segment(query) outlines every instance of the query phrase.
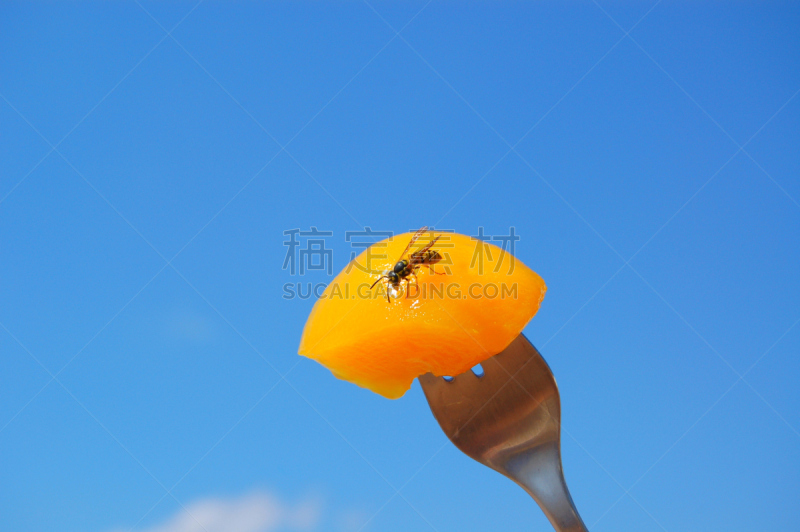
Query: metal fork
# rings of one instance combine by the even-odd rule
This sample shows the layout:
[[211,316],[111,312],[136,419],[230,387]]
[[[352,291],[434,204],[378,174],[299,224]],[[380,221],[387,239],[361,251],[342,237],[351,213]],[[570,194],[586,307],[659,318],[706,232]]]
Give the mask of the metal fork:
[[482,363],[483,375],[479,376],[471,371],[447,380],[429,373],[418,377],[434,416],[449,439],[465,454],[515,481],[535,499],[557,532],[587,532],[586,528],[576,509],[563,476],[560,446],[560,397],[553,374],[536,348],[521,333],[505,350]]

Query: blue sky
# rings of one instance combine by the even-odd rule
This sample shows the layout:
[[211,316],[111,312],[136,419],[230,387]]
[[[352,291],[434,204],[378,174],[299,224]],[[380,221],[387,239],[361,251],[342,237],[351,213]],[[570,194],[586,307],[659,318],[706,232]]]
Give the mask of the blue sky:
[[3,2],[0,17],[0,531],[189,532],[204,518],[207,532],[474,530],[550,530],[536,504],[512,482],[460,454],[440,431],[416,382],[406,397],[392,402],[343,381],[295,352],[313,299],[283,299],[284,283],[327,283],[328,273],[314,270],[301,277],[283,269],[286,229],[328,231],[334,273],[350,259],[349,230],[406,231],[426,224],[467,234],[520,234],[515,253],[546,280],[549,290],[539,313],[525,330],[557,375],[562,397],[564,469],[574,500],[592,531],[789,530],[800,520],[800,356],[800,61],[800,7],[792,2],[376,2]]

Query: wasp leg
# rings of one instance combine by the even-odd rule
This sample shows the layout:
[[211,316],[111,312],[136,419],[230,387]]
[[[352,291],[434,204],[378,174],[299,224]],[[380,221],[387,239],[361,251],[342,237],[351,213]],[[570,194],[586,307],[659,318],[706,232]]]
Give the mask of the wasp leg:
[[418,286],[416,274],[412,272],[409,275],[405,280],[406,282],[406,298],[408,298],[410,293],[410,276],[414,276],[414,284],[418,291],[419,287]]
[[407,298],[410,291],[410,284],[411,282],[410,277],[414,276],[413,277],[414,285],[416,289],[416,292],[415,297],[419,296],[420,290],[418,282],[418,278],[416,274],[416,272],[410,272],[409,277],[406,278],[407,284]]
[[390,292],[391,292],[392,288],[396,293],[399,288],[399,282],[395,283],[391,282],[387,282],[386,289],[387,301],[391,302]]

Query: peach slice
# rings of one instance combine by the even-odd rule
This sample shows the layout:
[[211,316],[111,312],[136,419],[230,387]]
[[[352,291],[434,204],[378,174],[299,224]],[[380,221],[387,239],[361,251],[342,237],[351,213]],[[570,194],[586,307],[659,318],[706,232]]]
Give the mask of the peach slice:
[[546,292],[546,286],[541,277],[509,253],[496,246],[460,234],[426,231],[420,235],[403,258],[419,251],[438,237],[429,250],[438,252],[439,260],[432,264],[421,264],[394,286],[386,276],[393,268],[414,235],[407,233],[374,244],[340,272],[315,304],[305,326],[298,353],[315,360],[326,367],[338,378],[349,381],[391,399],[400,398],[409,388],[414,378],[428,372],[439,376],[460,374],[506,348],[537,312]]

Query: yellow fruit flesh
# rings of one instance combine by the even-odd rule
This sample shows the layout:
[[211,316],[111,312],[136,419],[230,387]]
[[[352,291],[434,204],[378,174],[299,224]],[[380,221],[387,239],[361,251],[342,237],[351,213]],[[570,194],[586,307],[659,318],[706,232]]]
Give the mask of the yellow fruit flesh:
[[[391,270],[413,236],[410,232],[377,244],[363,253],[337,276],[314,306],[303,332],[299,353],[324,365],[338,378],[349,381],[392,399],[402,396],[417,376],[429,372],[439,375],[457,375],[505,349],[537,312],[547,288],[540,276],[509,254],[497,247],[459,234],[426,232],[408,253],[413,253],[436,236],[440,237],[432,248],[440,253],[443,259],[432,267],[421,265],[416,271],[416,284],[412,275],[408,277],[410,288],[387,301],[386,288],[392,289],[385,279],[369,290],[384,270]],[[406,279],[400,284],[405,289]]]

